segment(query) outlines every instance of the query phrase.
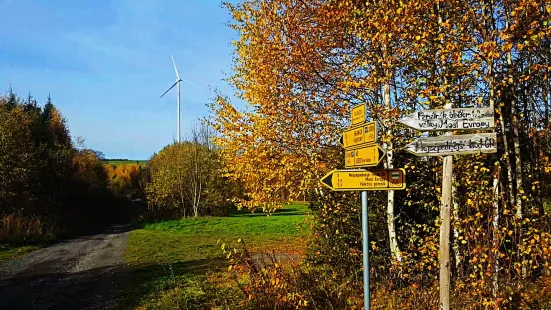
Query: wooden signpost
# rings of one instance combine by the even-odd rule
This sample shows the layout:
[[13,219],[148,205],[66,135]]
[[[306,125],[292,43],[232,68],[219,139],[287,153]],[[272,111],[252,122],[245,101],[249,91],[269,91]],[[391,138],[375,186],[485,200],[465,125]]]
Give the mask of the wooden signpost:
[[450,213],[452,196],[453,155],[459,155],[481,153],[493,153],[497,151],[497,140],[495,132],[463,135],[452,135],[451,130],[483,130],[495,128],[493,107],[487,108],[458,108],[452,109],[451,103],[447,103],[446,109],[438,110],[427,110],[416,112],[398,121],[411,128],[423,131],[448,131],[444,136],[420,138],[406,146],[406,150],[418,156],[443,156],[442,199],[440,213],[440,246],[439,250],[440,264],[440,276],[439,280],[440,296],[440,309],[449,310],[450,270],[449,250],[450,226]]
[[414,113],[399,120],[399,122],[411,128],[423,131],[430,131],[437,130],[441,131],[450,130],[480,130],[494,128],[495,126],[493,113],[493,109],[489,108],[461,108],[460,109],[426,110]]
[[[347,170],[333,170],[320,179],[320,183],[334,191],[361,191],[362,209],[363,262],[364,294],[364,306],[366,310],[370,309],[369,282],[369,250],[367,196],[367,190],[402,190],[406,188],[405,169],[378,169],[374,170],[358,169],[349,169]],[[351,107],[351,126],[343,132],[339,142],[345,149],[345,168],[370,167],[378,166],[384,157],[385,151],[377,142],[378,136],[377,125],[376,121],[366,122],[366,106],[362,104]]]
[[487,153],[493,153],[497,152],[497,137],[495,132],[491,133],[485,133],[462,135],[453,135],[433,137],[419,138],[405,147],[407,151],[418,156],[434,156],[457,155]]

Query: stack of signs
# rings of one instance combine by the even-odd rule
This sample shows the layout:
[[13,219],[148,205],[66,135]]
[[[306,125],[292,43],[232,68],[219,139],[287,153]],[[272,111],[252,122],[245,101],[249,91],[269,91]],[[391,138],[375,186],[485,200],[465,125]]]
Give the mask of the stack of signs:
[[[494,121],[493,108],[457,108],[455,109],[431,110],[426,110],[414,113],[400,120],[399,122],[414,129],[422,131],[472,130],[480,130],[491,129],[495,127]],[[434,137],[419,138],[406,146],[406,150],[418,156],[439,156],[469,154],[480,153],[493,153],[497,152],[497,139],[495,131],[490,133],[483,133],[460,135],[450,135]]]
[[[345,130],[339,142],[345,149],[345,168],[351,168],[374,167],[378,166],[384,157],[385,153],[384,149],[377,143],[378,135],[376,122],[365,122],[366,107],[363,103],[352,108],[352,115],[351,126]],[[321,179],[321,183],[333,190],[338,191],[373,190],[386,190],[405,189],[405,171],[402,169],[385,169],[373,170],[357,169],[355,170],[333,170]]]

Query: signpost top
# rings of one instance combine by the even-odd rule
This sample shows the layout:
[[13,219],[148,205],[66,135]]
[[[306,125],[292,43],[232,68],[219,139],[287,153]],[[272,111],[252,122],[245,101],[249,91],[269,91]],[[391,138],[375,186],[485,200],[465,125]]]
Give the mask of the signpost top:
[[457,108],[455,109],[425,110],[413,113],[399,120],[399,122],[407,126],[421,131],[426,130],[477,130],[495,128],[494,117],[494,112],[492,108]]
[[352,117],[351,118],[351,126],[354,126],[359,125],[365,123],[366,108],[366,104],[359,104],[357,105],[352,107],[351,110]]
[[451,109],[438,109],[424,110],[412,113],[408,116],[418,120],[437,119],[466,119],[494,117],[494,113],[493,108],[453,108]]

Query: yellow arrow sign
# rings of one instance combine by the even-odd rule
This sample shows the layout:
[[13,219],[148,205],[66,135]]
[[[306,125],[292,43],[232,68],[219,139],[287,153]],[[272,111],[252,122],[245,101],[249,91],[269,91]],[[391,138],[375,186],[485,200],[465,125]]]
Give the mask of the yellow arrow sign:
[[335,191],[353,191],[376,190],[402,190],[406,188],[405,174],[405,170],[400,168],[401,169],[389,169],[367,170],[334,170],[330,172],[319,181],[324,185]]
[[339,142],[344,148],[348,148],[358,146],[364,144],[372,144],[377,142],[377,128],[376,123],[375,121],[369,122],[361,126],[354,128],[350,128],[344,131],[342,136]]
[[360,104],[353,107],[352,106],[351,113],[352,114],[351,121],[351,125],[353,126],[362,124],[365,122],[366,106],[365,104]]
[[377,166],[381,162],[383,158],[385,153],[384,149],[380,147],[380,145],[376,144],[374,145],[355,149],[345,150],[345,168],[366,167],[370,167]]

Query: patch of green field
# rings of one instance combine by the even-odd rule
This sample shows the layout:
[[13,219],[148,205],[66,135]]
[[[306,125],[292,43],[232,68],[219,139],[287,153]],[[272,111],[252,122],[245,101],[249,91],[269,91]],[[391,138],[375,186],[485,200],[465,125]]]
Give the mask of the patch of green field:
[[142,166],[144,166],[147,164],[147,160],[104,160],[104,163],[107,164],[113,164],[116,166],[134,164],[138,163]]
[[0,244],[0,263],[14,258],[31,252],[37,249],[41,248],[41,246],[35,245],[11,246],[13,245]]
[[235,285],[227,284],[222,287],[208,280],[213,278],[222,279],[228,278],[224,273],[228,264],[222,256],[219,242],[234,244],[241,238],[253,252],[257,252],[274,250],[286,252],[300,252],[304,247],[309,233],[305,224],[307,208],[304,204],[291,204],[269,216],[263,213],[253,213],[242,211],[235,211],[231,215],[223,217],[188,218],[179,220],[167,221],[145,225],[143,229],[131,231],[125,255],[125,259],[131,269],[128,286],[131,292],[129,300],[133,306],[147,309],[160,308],[171,308],[190,309],[219,307],[223,308],[238,309],[245,307],[241,293]]

